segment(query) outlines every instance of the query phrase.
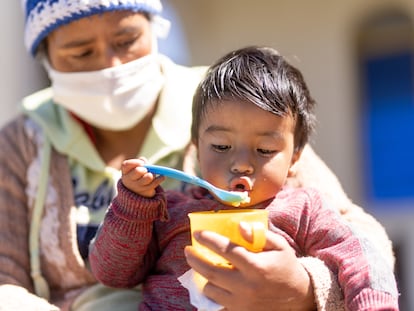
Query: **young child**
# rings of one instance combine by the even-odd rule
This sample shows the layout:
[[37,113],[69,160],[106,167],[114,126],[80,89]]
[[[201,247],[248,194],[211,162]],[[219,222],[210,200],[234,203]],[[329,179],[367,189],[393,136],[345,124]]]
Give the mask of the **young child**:
[[[310,95],[301,73],[274,50],[266,47],[249,47],[229,53],[210,68],[205,78],[199,86],[193,100],[192,140],[198,151],[197,155],[201,176],[217,187],[233,191],[247,191],[251,202],[242,204],[240,208],[268,209],[269,213],[269,229],[285,238],[298,256],[311,256],[319,258],[336,274],[343,293],[347,310],[398,310],[398,295],[392,268],[383,263],[381,255],[360,236],[354,235],[353,231],[327,204],[315,190],[302,188],[296,189],[285,187],[285,182],[314,128],[315,118],[313,112],[315,104]],[[126,160],[122,167],[122,178],[118,185],[118,195],[113,201],[90,249],[90,262],[93,273],[104,284],[115,287],[130,287],[143,284],[142,309],[161,310],[174,310],[191,309],[187,290],[181,286],[177,278],[190,269],[184,255],[184,248],[191,243],[188,213],[202,210],[235,209],[229,204],[218,200],[202,188],[190,187],[185,192],[171,191],[164,192],[160,185],[165,177],[155,176],[144,167],[145,158]]]

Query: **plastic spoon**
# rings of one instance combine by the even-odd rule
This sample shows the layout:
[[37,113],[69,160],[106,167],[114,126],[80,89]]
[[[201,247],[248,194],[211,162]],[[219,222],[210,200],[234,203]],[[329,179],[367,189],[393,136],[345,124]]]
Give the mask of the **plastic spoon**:
[[210,191],[217,197],[223,201],[231,203],[234,206],[238,206],[242,203],[246,203],[250,201],[250,199],[247,192],[232,191],[228,191],[220,189],[216,187],[204,180],[196,176],[191,175],[178,170],[166,167],[154,165],[144,165],[149,172],[156,174],[161,175],[179,180],[188,183],[200,186]]

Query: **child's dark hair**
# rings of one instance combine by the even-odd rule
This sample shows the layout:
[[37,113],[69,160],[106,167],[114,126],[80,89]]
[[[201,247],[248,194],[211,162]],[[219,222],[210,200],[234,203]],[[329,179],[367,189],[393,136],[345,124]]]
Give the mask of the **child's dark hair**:
[[198,133],[200,122],[209,107],[217,105],[226,100],[250,102],[265,110],[282,117],[291,114],[295,121],[295,151],[301,150],[307,142],[315,127],[315,117],[313,113],[315,102],[311,97],[308,88],[300,71],[291,65],[273,48],[252,46],[233,51],[226,55],[211,66],[206,75],[199,85],[194,96],[192,113],[193,121],[191,131],[193,143],[198,144]]

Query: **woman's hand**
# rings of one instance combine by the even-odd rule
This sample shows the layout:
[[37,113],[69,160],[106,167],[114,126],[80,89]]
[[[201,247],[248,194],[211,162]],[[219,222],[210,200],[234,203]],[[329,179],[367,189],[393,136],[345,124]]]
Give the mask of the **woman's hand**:
[[[188,264],[196,271],[205,277],[208,281],[203,291],[205,295],[224,307],[227,311],[259,310],[312,310],[316,309],[314,300],[313,289],[309,276],[304,268],[298,261],[294,251],[283,237],[272,232],[268,231],[266,237],[267,241],[264,251],[257,253],[250,252],[244,248],[231,243],[227,238],[213,232],[203,231],[195,233],[196,239],[201,243],[227,259],[232,263],[233,268],[220,267],[210,263],[201,256],[193,246],[187,246],[185,252]],[[241,228],[243,235],[249,239],[249,230]]]

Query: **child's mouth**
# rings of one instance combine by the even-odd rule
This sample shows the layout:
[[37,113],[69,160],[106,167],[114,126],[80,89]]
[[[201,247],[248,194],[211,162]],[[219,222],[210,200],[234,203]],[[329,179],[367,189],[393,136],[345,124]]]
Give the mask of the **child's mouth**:
[[231,191],[245,191],[249,192],[252,190],[253,184],[251,179],[247,177],[238,177],[240,178],[235,178],[231,181],[230,185]]
[[237,184],[234,189],[233,191],[243,191],[245,190],[245,186],[242,184]]

